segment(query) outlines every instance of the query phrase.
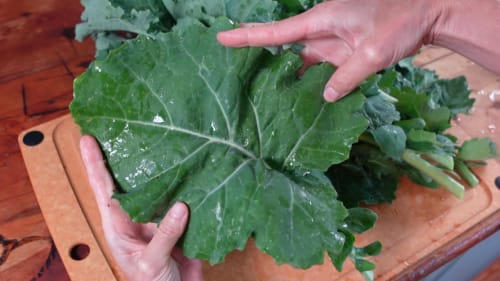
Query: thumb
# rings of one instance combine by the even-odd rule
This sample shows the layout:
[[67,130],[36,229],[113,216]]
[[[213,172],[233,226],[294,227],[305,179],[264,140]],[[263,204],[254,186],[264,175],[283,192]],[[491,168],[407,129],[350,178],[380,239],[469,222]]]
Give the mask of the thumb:
[[348,94],[358,86],[363,81],[369,76],[385,67],[385,59],[377,52],[372,48],[358,48],[344,63],[339,66],[325,86],[324,95],[325,100],[329,102],[333,102],[338,100]]
[[96,199],[97,206],[99,208],[105,231],[106,231],[113,221],[113,216],[119,208],[113,201],[112,198],[114,183],[112,178],[108,171],[101,151],[96,139],[88,135],[83,135],[80,140],[80,147],[81,155],[87,174],[89,183]]
[[170,258],[171,253],[177,242],[184,232],[187,223],[188,215],[188,208],[183,202],[176,202],[170,209],[160,224],[158,230],[144,250],[143,255],[143,260],[151,265],[156,264],[160,261]]

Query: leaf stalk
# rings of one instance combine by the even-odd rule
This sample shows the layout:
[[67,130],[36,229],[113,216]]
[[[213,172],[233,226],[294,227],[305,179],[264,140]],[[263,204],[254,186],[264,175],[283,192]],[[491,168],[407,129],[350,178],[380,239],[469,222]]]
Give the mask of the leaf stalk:
[[402,159],[407,163],[420,171],[431,178],[439,184],[445,188],[453,194],[459,199],[463,199],[465,191],[464,186],[446,174],[439,168],[433,165],[427,161],[421,158],[419,154],[409,149],[405,149],[403,153]]

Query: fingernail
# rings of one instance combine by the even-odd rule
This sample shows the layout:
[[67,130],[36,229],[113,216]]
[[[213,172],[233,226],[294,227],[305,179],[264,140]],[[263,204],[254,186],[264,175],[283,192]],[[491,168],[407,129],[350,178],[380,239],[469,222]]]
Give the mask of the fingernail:
[[169,215],[173,218],[176,219],[180,219],[185,216],[187,212],[186,208],[183,203],[178,202],[174,204],[169,211]]
[[325,89],[324,93],[324,97],[326,101],[331,102],[335,101],[339,98],[339,94],[331,87],[329,87]]

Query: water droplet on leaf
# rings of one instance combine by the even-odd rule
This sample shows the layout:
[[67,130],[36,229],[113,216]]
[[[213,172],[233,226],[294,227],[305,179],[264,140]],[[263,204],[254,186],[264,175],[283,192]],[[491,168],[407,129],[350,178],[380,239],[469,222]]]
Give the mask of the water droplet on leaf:
[[164,120],[161,116],[157,115],[155,115],[155,117],[153,119],[153,123],[163,123],[164,121]]

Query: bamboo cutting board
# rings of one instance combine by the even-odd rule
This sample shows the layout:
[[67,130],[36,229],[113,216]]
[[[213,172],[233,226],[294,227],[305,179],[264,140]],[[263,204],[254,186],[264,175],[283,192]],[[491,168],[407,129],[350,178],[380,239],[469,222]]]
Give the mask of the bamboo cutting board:
[[[74,281],[99,280],[125,280],[113,260],[104,240],[98,212],[79,153],[80,130],[72,121],[70,115],[60,118],[30,129],[20,134],[19,143],[32,184],[46,222],[70,277]],[[487,221],[493,221],[493,227],[498,227],[500,220],[500,192],[495,185],[495,181],[500,174],[499,160],[491,160],[487,166],[476,170],[481,182],[476,188],[467,190],[464,200],[459,200],[443,189],[433,190],[422,188],[406,180],[402,181],[395,202],[391,205],[383,205],[372,207],[380,218],[375,228],[357,238],[358,244],[363,245],[379,239],[383,245],[382,253],[372,260],[377,264],[375,280],[397,280],[419,274],[416,270],[427,270],[421,266],[423,261],[432,261],[449,245],[453,245],[465,232]],[[361,276],[353,268],[350,262],[346,262],[342,273],[336,272],[326,255],[324,264],[300,271],[287,265],[276,265],[270,257],[260,252],[250,239],[244,252],[232,252],[223,264],[214,266],[204,265],[205,278],[209,281],[229,280],[242,281],[259,280],[274,281],[339,280],[362,280]],[[495,131],[500,119],[500,97],[495,99],[496,88],[500,88],[500,84],[486,85],[487,91],[478,94],[473,116],[465,117],[457,121],[452,131],[462,139],[488,134],[499,144],[500,136]],[[444,76],[453,76],[452,68],[448,67],[440,71],[450,71]]]

